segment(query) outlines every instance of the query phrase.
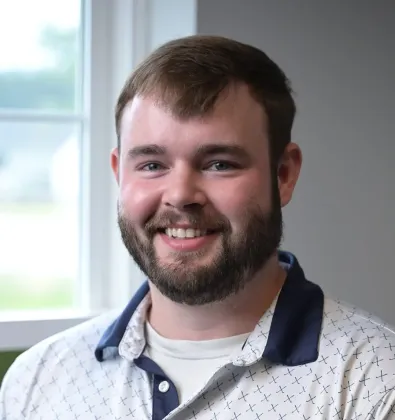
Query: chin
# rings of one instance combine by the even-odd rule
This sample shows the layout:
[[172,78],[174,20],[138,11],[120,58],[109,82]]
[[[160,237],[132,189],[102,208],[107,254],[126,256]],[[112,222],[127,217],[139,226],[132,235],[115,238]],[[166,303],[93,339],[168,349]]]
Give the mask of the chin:
[[209,246],[211,247],[205,247],[198,250],[188,251],[162,250],[156,252],[160,261],[164,261],[168,263],[180,262],[191,265],[197,266],[201,266],[209,264],[215,259],[219,252],[218,247]]

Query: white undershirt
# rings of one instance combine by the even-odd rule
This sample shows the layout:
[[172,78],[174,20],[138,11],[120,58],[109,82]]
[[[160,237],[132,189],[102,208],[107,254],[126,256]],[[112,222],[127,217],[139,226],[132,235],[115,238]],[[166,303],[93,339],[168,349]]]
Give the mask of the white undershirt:
[[188,399],[205,384],[216,370],[221,366],[227,363],[232,353],[241,349],[249,334],[244,334],[226,338],[203,341],[174,340],[165,338],[157,333],[147,321],[146,324],[146,339],[147,345],[145,349],[144,354],[158,364],[167,376],[171,379],[178,391],[180,405]]

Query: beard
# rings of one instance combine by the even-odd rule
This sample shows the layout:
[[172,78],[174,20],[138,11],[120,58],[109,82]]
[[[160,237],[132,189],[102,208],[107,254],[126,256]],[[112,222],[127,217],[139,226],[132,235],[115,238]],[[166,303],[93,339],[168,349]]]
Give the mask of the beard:
[[[283,221],[279,194],[277,185],[272,190],[272,199],[270,211],[264,212],[256,206],[252,206],[245,211],[241,232],[237,234],[232,234],[231,225],[225,217],[219,214],[206,214],[202,208],[189,209],[182,213],[173,211],[168,211],[152,218],[145,224],[146,237],[142,238],[137,232],[135,225],[123,214],[118,204],[118,222],[123,242],[129,253],[141,270],[155,287],[165,296],[175,302],[190,305],[203,305],[221,301],[241,291],[249,281],[253,279],[254,275],[265,266],[268,261],[277,251],[282,239],[283,229]],[[210,263],[204,265],[200,264],[201,257],[207,257],[208,249],[191,252],[172,252],[172,262],[161,262],[155,250],[154,239],[160,230],[181,221],[187,221],[193,226],[201,226],[217,232],[219,244],[214,252]]]

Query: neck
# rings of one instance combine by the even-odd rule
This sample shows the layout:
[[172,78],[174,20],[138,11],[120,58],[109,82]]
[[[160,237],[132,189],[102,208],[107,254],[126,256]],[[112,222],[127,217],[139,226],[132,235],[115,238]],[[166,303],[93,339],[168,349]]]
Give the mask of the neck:
[[239,293],[228,298],[223,301],[199,306],[191,306],[175,303],[161,294],[156,287],[150,284],[152,304],[148,317],[149,322],[159,334],[169,339],[186,340],[207,340],[228,337],[251,332],[265,312],[269,307],[281,289],[286,277],[285,271],[279,264],[276,255],[265,266],[262,270],[255,275]]

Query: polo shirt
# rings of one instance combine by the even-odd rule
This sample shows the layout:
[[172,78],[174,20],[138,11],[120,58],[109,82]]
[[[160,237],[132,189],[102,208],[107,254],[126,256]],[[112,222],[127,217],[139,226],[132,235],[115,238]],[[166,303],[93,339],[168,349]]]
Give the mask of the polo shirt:
[[149,284],[144,283],[121,314],[113,311],[45,340],[19,356],[6,374],[0,393],[0,420],[74,419],[89,420],[116,420],[125,419],[148,420],[213,420],[366,419],[395,420],[395,333],[389,326],[356,308],[324,296],[320,287],[307,280],[295,256],[285,252],[279,252],[279,261],[288,267],[288,275],[279,295],[262,317],[241,348],[226,362],[180,406],[174,385],[157,364],[144,355],[146,314],[150,304]]

